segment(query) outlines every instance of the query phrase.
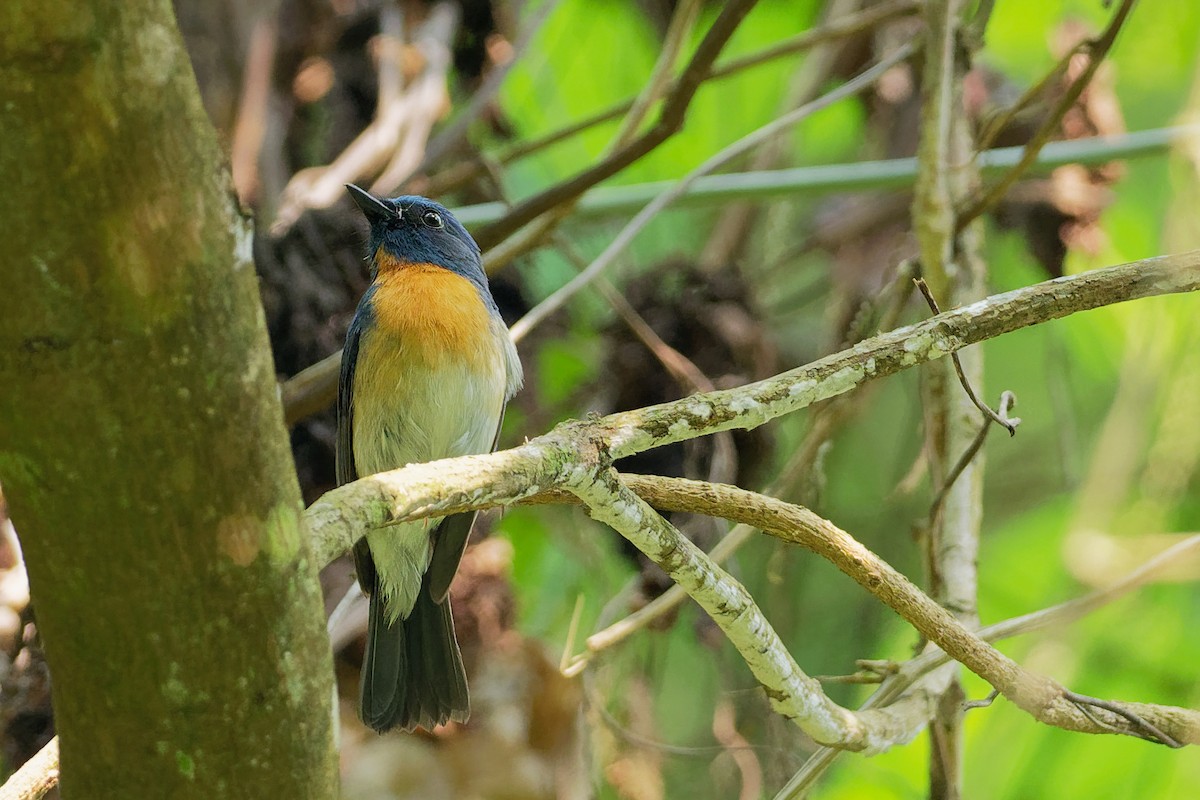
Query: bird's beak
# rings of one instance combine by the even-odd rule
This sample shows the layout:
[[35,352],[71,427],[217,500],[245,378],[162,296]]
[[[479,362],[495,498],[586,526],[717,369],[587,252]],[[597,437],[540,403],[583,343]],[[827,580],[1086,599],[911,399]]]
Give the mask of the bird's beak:
[[401,215],[399,209],[394,208],[355,185],[346,183],[346,188],[356,204],[370,222],[375,223],[398,219]]

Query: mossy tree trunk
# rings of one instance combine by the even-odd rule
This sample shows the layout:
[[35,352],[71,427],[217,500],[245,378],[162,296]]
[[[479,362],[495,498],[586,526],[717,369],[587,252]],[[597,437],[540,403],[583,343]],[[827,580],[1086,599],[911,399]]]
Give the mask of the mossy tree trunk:
[[18,0],[0,5],[0,214],[4,234],[0,321],[0,478],[25,549],[38,624],[52,673],[64,798],[333,797],[336,792],[336,764],[332,745],[331,668],[314,564],[300,526],[301,501],[287,442],[250,253],[250,225],[241,218],[167,0]]

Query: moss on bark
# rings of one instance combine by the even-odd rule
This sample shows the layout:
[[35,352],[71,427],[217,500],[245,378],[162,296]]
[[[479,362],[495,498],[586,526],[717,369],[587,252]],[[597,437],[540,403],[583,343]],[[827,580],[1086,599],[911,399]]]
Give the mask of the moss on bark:
[[176,797],[333,797],[337,786],[329,708],[331,670],[314,564],[300,527],[301,500],[288,447],[250,252],[250,226],[240,216],[168,4],[157,0],[6,3],[0,11],[0,180],[0,219],[5,219],[4,312],[0,317],[0,475],[26,553],[39,626],[53,675],[64,797],[118,798],[153,795]]

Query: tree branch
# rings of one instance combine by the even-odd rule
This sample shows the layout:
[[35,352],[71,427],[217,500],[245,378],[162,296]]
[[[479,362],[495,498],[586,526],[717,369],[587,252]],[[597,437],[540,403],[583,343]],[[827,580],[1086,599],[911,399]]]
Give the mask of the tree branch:
[[732,0],[725,4],[665,101],[658,120],[650,129],[617,150],[602,161],[571,178],[517,204],[503,218],[479,231],[475,237],[482,250],[489,249],[546,211],[583,193],[588,188],[620,171],[651,151],[681,128],[688,106],[716,58],[740,23],[753,6],[756,0]]
[[[820,26],[803,32],[756,52],[714,67],[705,82],[716,81],[781,57],[795,54],[822,43],[844,39],[875,27],[891,19],[912,13],[920,8],[920,0],[893,0],[863,10],[856,14],[838,18]],[[633,107],[637,98],[629,98],[604,110],[538,138],[516,144],[499,154],[499,162],[506,164],[569,138],[602,123],[617,119]]]
[[568,300],[602,273],[656,215],[684,193],[695,180],[770,139],[782,131],[832,104],[869,86],[889,68],[909,57],[913,51],[913,44],[901,47],[845,84],[815,100],[787,113],[734,142],[706,160],[639,211],[595,260],[584,270],[532,309],[512,326],[511,332],[515,341],[519,341],[538,324],[564,305]]
[[[928,713],[928,709],[912,708],[915,703],[855,713],[838,705],[825,695],[818,682],[802,671],[744,587],[713,562],[624,483],[614,470],[599,463],[594,471],[584,471],[564,487],[583,501],[591,517],[614,528],[654,561],[708,613],[735,646],[765,690],[775,711],[792,720],[816,742],[874,754],[906,740],[899,737],[912,729],[905,717]],[[656,483],[658,479],[627,475],[642,487]],[[681,480],[669,482],[676,488],[686,484],[715,485]]]
[[[1097,38],[1089,41],[1083,46],[1088,55],[1088,63],[1085,69],[1071,85],[1028,143],[1024,146],[1021,160],[966,210],[959,214],[956,225],[959,231],[996,203],[1036,160],[1039,152],[1053,134],[1066,114],[1073,106],[1089,83],[1115,41],[1117,35],[1132,9],[1135,0],[1123,0],[1103,34]],[[1063,62],[1070,59],[1070,53]]]
[[[698,178],[675,203],[678,207],[720,202],[735,199],[758,199],[776,196],[793,196],[806,192],[910,186],[916,170],[916,159],[890,160],[837,165],[824,165],[771,171],[723,174]],[[1123,157],[1135,157],[1158,153],[1180,142],[1200,135],[1200,124],[1134,132],[1120,137],[1099,137],[1051,143],[1040,152],[1036,168],[1048,170],[1066,163],[1100,163]],[[341,354],[339,350],[281,383],[286,422],[290,425],[331,405],[334,399]],[[670,181],[615,187],[597,187],[580,198],[575,217],[583,219],[636,211],[675,184]],[[477,225],[500,219],[508,208],[503,203],[484,203],[454,209],[455,216],[468,225]],[[998,173],[1018,162],[1023,151],[1020,146],[987,151],[978,157],[983,174]]]
[[36,754],[31,758],[0,787],[0,800],[40,800],[58,785],[59,765],[59,741],[56,735]]
[[1145,729],[1128,715],[1139,717],[1177,741],[1200,745],[1200,711],[1141,703],[1122,703],[1116,711],[1108,701],[1092,705],[1109,712],[1099,724],[1094,717],[1097,712],[1083,713],[1069,692],[1051,680],[1027,671],[992,647],[892,567],[844,531],[809,510],[739,488],[677,478],[626,475],[621,477],[631,491],[654,507],[667,511],[685,511],[715,516],[750,525],[819,554],[893,610],[956,661],[962,663],[1039,721],[1069,730],[1091,733],[1115,732],[1144,738]]
[[853,347],[782,374],[737,388],[699,394],[667,403],[590,420],[566,422],[546,434],[509,450],[413,465],[361,479],[328,492],[306,512],[321,564],[349,549],[365,531],[388,523],[510,504],[562,483],[575,467],[575,454],[581,443],[603,441],[615,460],[663,445],[726,430],[747,429],[849,391],[867,381],[889,375],[988,339],[1083,311],[1140,298],[1200,290],[1200,254],[1200,250],[1177,255],[1158,257],[1055,279],[997,295],[863,341]]
[[[368,530],[395,522],[507,504],[556,489],[569,491],[587,504],[593,516],[612,525],[656,561],[710,613],[742,653],[779,710],[817,740],[846,749],[876,751],[911,737],[931,710],[936,692],[913,692],[898,706],[857,715],[831,702],[795,664],[746,592],[656,513],[610,470],[611,460],[666,443],[736,428],[749,427],[851,389],[869,378],[892,373],[1008,331],[1103,304],[1155,294],[1200,289],[1199,251],[1180,256],[1159,258],[1060,279],[1000,295],[875,338],[797,370],[737,389],[706,393],[641,410],[562,424],[547,434],[509,450],[409,466],[356,481],[327,493],[305,512],[315,554],[322,564],[348,549]],[[821,553],[900,613],[925,635],[1041,721],[1073,730],[1131,732],[1135,723],[1102,707],[1084,712],[1052,681],[1029,673],[987,645],[894,570],[845,534],[807,510],[732,487],[629,476],[629,484],[648,492],[666,484],[675,498],[651,497],[665,508],[684,497],[687,510],[715,514],[764,528]],[[1181,709],[1125,703],[1120,708],[1180,742],[1200,741],[1200,715]]]

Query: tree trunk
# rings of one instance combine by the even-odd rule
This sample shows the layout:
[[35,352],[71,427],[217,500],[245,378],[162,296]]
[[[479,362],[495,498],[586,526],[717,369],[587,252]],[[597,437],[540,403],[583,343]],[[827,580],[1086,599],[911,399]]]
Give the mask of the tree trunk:
[[333,797],[336,792],[336,764],[332,747],[331,668],[315,569],[300,522],[301,502],[287,441],[251,258],[249,225],[240,215],[167,0],[24,1],[0,4],[0,213],[5,233],[0,345],[0,478],[25,550],[39,628],[52,672],[64,798],[195,797]]

